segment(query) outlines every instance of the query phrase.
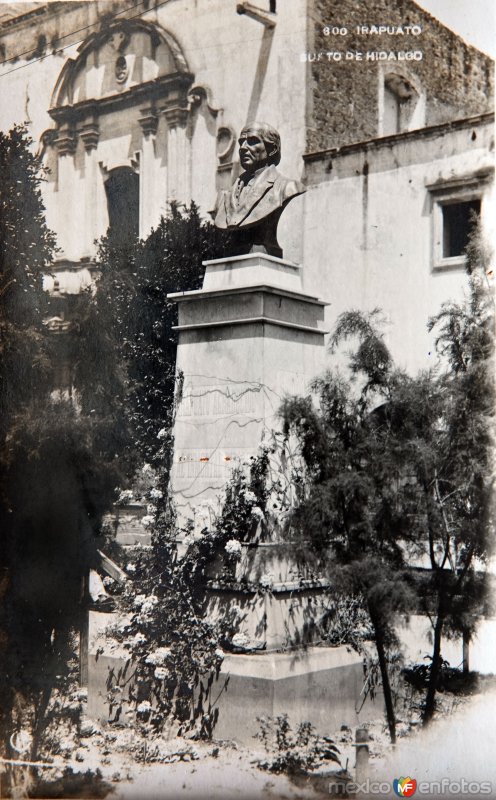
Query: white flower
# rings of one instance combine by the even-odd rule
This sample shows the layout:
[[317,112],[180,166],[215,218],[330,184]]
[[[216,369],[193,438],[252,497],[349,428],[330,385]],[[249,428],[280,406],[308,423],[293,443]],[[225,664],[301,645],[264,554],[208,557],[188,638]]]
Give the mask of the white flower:
[[149,653],[145,659],[145,663],[155,666],[160,666],[164,664],[172,652],[170,648],[166,647],[160,647],[155,650]]
[[232,640],[232,644],[236,647],[247,647],[249,643],[249,639],[248,638],[245,634],[241,633],[238,633],[233,636]]
[[150,515],[154,515],[156,512],[156,506],[152,504],[148,504],[147,507],[147,514]]
[[133,602],[133,607],[137,608],[141,608],[146,599],[146,595],[142,594],[136,596]]
[[141,607],[141,614],[144,615],[150,614],[158,603],[158,598],[152,594],[151,596],[147,597],[143,603]]
[[136,708],[137,714],[146,715],[151,711],[151,704],[150,702],[145,700],[138,704],[137,709]]
[[250,490],[246,490],[244,494],[245,500],[250,503],[257,503],[257,498],[255,494],[251,491]]
[[157,667],[154,672],[155,679],[156,678],[160,680],[164,680],[167,676],[167,670],[163,667]]
[[145,463],[142,468],[142,470],[141,470],[143,474],[148,474],[152,472],[153,470],[152,466],[150,464],[146,463]]
[[132,562],[128,563],[126,567],[126,571],[130,573],[134,573],[136,571],[136,567]]
[[264,513],[260,507],[258,506],[253,506],[251,510],[251,512],[252,516],[260,520],[264,520]]
[[151,527],[154,523],[154,516],[147,514],[141,519],[141,524],[146,528]]
[[241,549],[242,551],[241,545],[239,541],[235,539],[230,539],[225,546],[225,550],[227,554],[239,557],[241,554]]
[[162,428],[158,431],[157,435],[157,439],[162,439],[166,437],[167,435],[167,430],[166,428]]
[[272,588],[272,587],[274,583],[274,575],[271,573],[264,573],[260,578],[259,582],[262,587],[265,588]]
[[117,501],[119,503],[124,504],[132,502],[133,498],[133,491],[131,490],[122,490],[119,495]]
[[163,493],[160,489],[154,488],[153,487],[150,491],[150,498],[153,500],[158,500],[162,498],[163,498]]
[[123,643],[123,647],[130,649],[146,642],[146,637],[141,633],[137,633],[133,638],[125,640]]
[[224,655],[223,651],[219,648],[218,647],[215,651],[215,655],[220,659],[222,660],[224,659]]

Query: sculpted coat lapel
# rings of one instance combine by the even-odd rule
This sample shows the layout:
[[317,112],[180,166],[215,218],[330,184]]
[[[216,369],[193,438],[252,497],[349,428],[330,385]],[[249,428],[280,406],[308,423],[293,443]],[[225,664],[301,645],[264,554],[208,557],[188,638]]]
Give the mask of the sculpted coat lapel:
[[218,207],[215,219],[215,225],[220,228],[234,228],[245,227],[257,224],[279,209],[291,198],[304,191],[303,186],[296,181],[290,180],[281,175],[274,166],[270,165],[263,170],[241,193],[240,201],[236,200],[237,181],[231,190],[222,192],[219,198]]

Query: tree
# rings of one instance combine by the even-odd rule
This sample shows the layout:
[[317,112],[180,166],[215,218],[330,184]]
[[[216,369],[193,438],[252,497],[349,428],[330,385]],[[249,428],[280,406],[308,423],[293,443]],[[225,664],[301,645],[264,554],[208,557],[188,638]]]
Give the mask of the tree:
[[[92,381],[75,386],[84,401],[81,407],[59,392],[53,392],[54,343],[42,323],[49,310],[49,301],[42,288],[42,277],[53,259],[56,239],[46,226],[40,188],[43,174],[24,127],[17,127],[7,134],[0,134],[0,234],[2,242],[0,261],[0,372],[0,483],[1,575],[0,646],[2,667],[0,681],[0,730],[4,752],[9,753],[12,734],[22,730],[31,736],[30,757],[36,759],[47,720],[47,711],[53,690],[68,670],[67,656],[79,621],[81,605],[81,581],[93,560],[94,540],[104,510],[109,509],[116,484],[122,482],[119,432],[114,415],[98,403]],[[106,367],[113,376],[113,387],[119,385],[119,376],[112,363]]]
[[145,242],[120,242],[110,234],[100,245],[101,278],[96,289],[83,294],[72,311],[71,333],[63,342],[70,371],[70,393],[54,392],[54,363],[61,350],[45,329],[42,319],[50,313],[50,301],[42,289],[42,278],[54,256],[55,237],[46,227],[40,189],[43,173],[24,128],[17,128],[0,138],[2,252],[0,278],[1,417],[0,426],[2,611],[0,622],[2,669],[0,697],[2,739],[8,753],[11,734],[23,728],[32,734],[31,758],[36,759],[48,717],[47,712],[54,688],[67,671],[68,649],[80,621],[82,580],[93,564],[103,516],[115,501],[115,487],[128,482],[139,460],[148,459],[156,466],[162,464],[161,474],[166,487],[174,389],[176,344],[172,326],[177,320],[176,310],[166,297],[169,291],[199,288],[202,274],[201,259],[223,252],[213,251],[212,242],[226,239],[201,219],[195,206],[182,213],[176,205]]
[[[338,573],[340,585],[349,593],[358,592],[363,598],[374,629],[391,740],[395,738],[394,710],[387,665],[388,651],[397,640],[394,630],[396,614],[419,608],[432,619],[433,653],[423,715],[424,724],[432,718],[441,662],[442,634],[471,636],[481,613],[486,584],[483,568],[491,549],[490,523],[492,418],[491,362],[493,342],[493,305],[485,284],[488,257],[476,232],[468,249],[469,296],[462,304],[446,304],[429,325],[438,329],[437,347],[444,360],[442,368],[412,377],[396,369],[377,327],[377,316],[351,312],[340,315],[332,341],[333,347],[352,336],[359,341],[350,363],[352,382],[329,372],[313,384],[320,403],[317,410],[310,397],[289,399],[283,408],[286,430],[297,432],[306,469],[306,481],[300,502],[293,515],[293,524],[320,557],[320,567]],[[427,577],[419,583],[411,567],[428,562]]]
[[17,126],[8,134],[0,133],[0,234],[2,245],[0,252],[0,301],[1,305],[0,328],[0,356],[1,398],[0,441],[4,458],[8,432],[22,409],[26,408],[38,398],[50,384],[50,365],[42,323],[42,313],[45,303],[42,282],[43,271],[52,258],[55,245],[54,235],[48,230],[44,220],[44,210],[40,190],[39,163],[30,150],[30,141],[24,128]]
[[[41,175],[39,163],[32,153],[30,140],[24,128],[16,127],[8,134],[0,133],[0,236],[2,243],[0,259],[0,527],[2,534],[0,547],[1,579],[0,645],[2,666],[0,682],[0,727],[3,743],[7,742],[17,725],[27,725],[25,709],[30,713],[34,744],[39,727],[40,711],[45,701],[48,666],[61,646],[60,636],[51,638],[54,626],[60,631],[56,593],[51,592],[55,587],[49,576],[46,584],[41,588],[35,565],[37,555],[46,556],[52,543],[39,535],[45,524],[40,495],[42,480],[39,470],[39,455],[44,446],[42,429],[46,432],[46,400],[51,383],[52,369],[49,346],[42,322],[46,302],[42,287],[42,275],[53,256],[55,241],[44,220],[44,210],[40,192]],[[58,576],[58,585],[65,583],[65,576]]]
[[402,473],[405,454],[405,446],[389,413],[385,413],[385,403],[391,404],[397,391],[408,382],[407,376],[393,369],[390,355],[376,327],[375,313],[367,317],[354,311],[340,317],[333,338],[333,346],[350,336],[358,336],[359,345],[351,361],[352,374],[363,379],[358,390],[342,378],[329,372],[314,382],[313,390],[318,396],[318,409],[310,398],[288,399],[283,408],[286,433],[294,431],[299,439],[306,472],[301,500],[293,513],[292,527],[310,544],[320,570],[328,573],[334,590],[361,597],[372,624],[380,668],[390,739],[395,742],[395,718],[393,697],[388,667],[388,655],[397,642],[394,624],[399,613],[408,611],[411,606],[411,593],[405,578],[405,551],[402,544],[412,536],[408,520],[410,498]]
[[[172,202],[168,214],[145,240],[121,243],[111,232],[100,242],[97,260],[101,275],[95,296],[88,296],[78,319],[79,331],[72,357],[75,382],[84,385],[97,383],[100,402],[120,412],[122,429],[131,432],[127,449],[159,471],[163,477],[162,486],[165,496],[168,484],[169,460],[172,455],[172,428],[176,374],[177,336],[173,328],[177,323],[177,305],[166,297],[170,293],[201,288],[204,273],[203,260],[224,256],[229,235],[219,231],[201,217],[197,206],[193,202],[188,209]],[[111,364],[119,365],[124,393],[115,403],[115,390],[108,371]],[[95,375],[96,353],[102,353]],[[88,399],[90,405],[95,402],[93,392]]]
[[468,294],[463,303],[446,303],[428,326],[438,331],[436,346],[447,363],[447,369],[439,377],[437,386],[441,402],[441,415],[432,424],[424,441],[426,458],[416,459],[415,466],[422,495],[427,531],[427,549],[431,570],[431,595],[435,606],[425,610],[431,615],[434,633],[432,659],[423,717],[425,724],[431,720],[435,710],[435,698],[442,658],[441,643],[443,634],[462,635],[468,642],[474,632],[488,587],[485,566],[494,546],[491,502],[493,489],[492,464],[494,405],[493,367],[494,345],[494,301],[488,289],[487,276],[490,269],[490,253],[483,240],[480,227],[475,227],[467,249]]

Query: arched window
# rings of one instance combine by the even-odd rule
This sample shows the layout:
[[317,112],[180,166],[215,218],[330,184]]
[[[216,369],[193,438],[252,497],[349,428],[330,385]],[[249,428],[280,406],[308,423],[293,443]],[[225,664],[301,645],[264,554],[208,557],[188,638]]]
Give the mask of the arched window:
[[382,88],[382,95],[379,102],[379,135],[385,136],[392,135],[421,127],[425,124],[425,97],[415,77],[389,72],[383,75]]
[[110,231],[122,242],[139,236],[139,175],[129,167],[120,167],[111,170],[105,183]]

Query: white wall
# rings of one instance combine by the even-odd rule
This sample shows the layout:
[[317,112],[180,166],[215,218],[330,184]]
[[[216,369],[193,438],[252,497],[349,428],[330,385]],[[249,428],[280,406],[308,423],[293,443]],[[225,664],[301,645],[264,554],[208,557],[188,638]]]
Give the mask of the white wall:
[[[295,251],[296,260],[303,259],[304,290],[329,302],[326,319],[331,330],[339,313],[352,309],[371,310],[377,307],[383,310],[386,321],[386,341],[399,365],[412,371],[432,365],[435,360],[432,335],[427,334],[426,324],[429,317],[437,313],[444,301],[460,298],[466,281],[463,267],[440,270],[433,267],[433,235],[432,196],[427,186],[436,182],[465,177],[493,167],[493,159],[491,149],[492,121],[483,124],[461,126],[455,130],[421,131],[361,146],[343,148],[341,153],[328,153],[318,162],[308,163],[308,179],[314,184],[303,198],[304,228],[303,247],[299,253]],[[482,208],[483,223],[489,238],[493,237],[494,199],[493,188],[484,189]],[[368,177],[363,174],[366,161],[368,165]]]

